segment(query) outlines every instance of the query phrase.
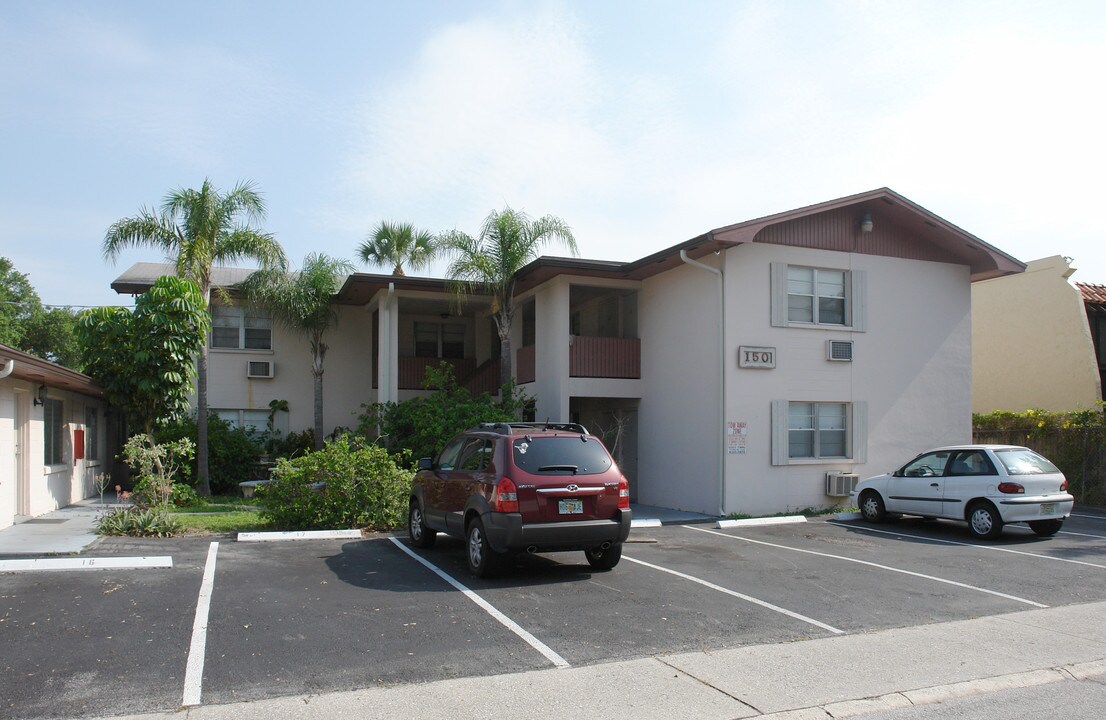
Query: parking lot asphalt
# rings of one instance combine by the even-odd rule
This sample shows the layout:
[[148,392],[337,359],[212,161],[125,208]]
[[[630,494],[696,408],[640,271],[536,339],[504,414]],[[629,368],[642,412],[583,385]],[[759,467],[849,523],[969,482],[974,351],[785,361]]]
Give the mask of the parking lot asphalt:
[[432,550],[411,550],[402,535],[278,543],[237,543],[230,537],[151,540],[105,537],[84,553],[99,558],[171,556],[173,567],[0,574],[1,718],[85,717],[174,713],[184,704],[195,717],[240,717],[264,710],[277,717],[336,716],[382,717],[401,712],[460,717],[499,717],[495,701],[538,702],[553,716],[594,717],[595,703],[618,703],[617,717],[672,717],[745,717],[836,706],[838,716],[879,708],[878,703],[923,702],[923,690],[967,693],[1003,685],[1106,675],[1106,517],[1071,517],[1061,534],[1047,540],[1012,526],[998,542],[974,542],[963,524],[906,520],[880,525],[824,519],[795,524],[723,529],[701,524],[634,529],[619,567],[608,573],[592,572],[581,552],[521,557],[498,577],[479,580],[466,573],[462,542],[442,536]]

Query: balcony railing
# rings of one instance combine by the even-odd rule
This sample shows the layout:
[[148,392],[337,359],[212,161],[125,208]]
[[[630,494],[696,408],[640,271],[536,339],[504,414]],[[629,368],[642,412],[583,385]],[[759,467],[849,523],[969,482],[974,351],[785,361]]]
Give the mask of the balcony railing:
[[640,379],[640,339],[584,336],[573,336],[569,350],[570,377],[621,378]]
[[398,388],[403,390],[424,389],[424,383],[427,367],[435,368],[444,362],[452,366],[457,383],[466,388],[475,395],[485,392],[496,394],[499,389],[499,358],[489,360],[478,366],[475,358],[448,359],[402,356],[398,358],[399,366]]
[[530,345],[519,348],[516,355],[516,381],[520,384],[533,382],[536,378],[536,345]]

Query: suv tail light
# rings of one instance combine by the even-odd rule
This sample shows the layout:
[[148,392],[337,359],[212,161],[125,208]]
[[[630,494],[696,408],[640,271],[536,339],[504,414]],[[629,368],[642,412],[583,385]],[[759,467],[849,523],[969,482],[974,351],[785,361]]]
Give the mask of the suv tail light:
[[1012,482],[1003,482],[998,485],[997,488],[1001,493],[1008,494],[1025,494],[1025,488],[1020,484]]
[[514,482],[510,478],[505,476],[499,482],[496,488],[495,496],[493,505],[496,512],[519,512],[519,506],[517,494],[517,488]]
[[626,509],[630,508],[630,494],[627,480],[624,476],[619,480],[618,490],[619,494],[617,507],[621,509]]

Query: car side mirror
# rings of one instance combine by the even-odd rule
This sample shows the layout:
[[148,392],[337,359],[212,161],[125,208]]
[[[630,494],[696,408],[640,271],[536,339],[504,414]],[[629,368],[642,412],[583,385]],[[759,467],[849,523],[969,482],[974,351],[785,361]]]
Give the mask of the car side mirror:
[[419,471],[426,470],[431,470],[433,467],[433,462],[432,458],[426,457],[419,459],[417,467]]

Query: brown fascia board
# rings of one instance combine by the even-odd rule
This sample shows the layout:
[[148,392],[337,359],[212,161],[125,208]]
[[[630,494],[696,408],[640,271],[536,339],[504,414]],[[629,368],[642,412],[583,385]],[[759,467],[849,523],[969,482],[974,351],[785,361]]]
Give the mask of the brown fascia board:
[[449,292],[449,281],[445,279],[365,273],[355,273],[348,276],[335,298],[339,304],[356,305],[367,305],[379,291],[388,289],[390,285],[399,290],[409,290],[429,292]]
[[79,372],[0,343],[0,365],[5,364],[7,360],[15,360],[13,372],[9,377],[40,385],[44,384],[49,387],[61,389],[97,398],[103,397],[103,390],[96,385],[92,378]]

